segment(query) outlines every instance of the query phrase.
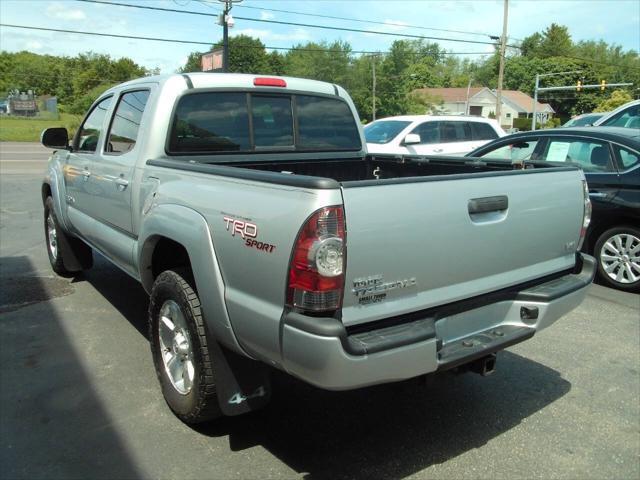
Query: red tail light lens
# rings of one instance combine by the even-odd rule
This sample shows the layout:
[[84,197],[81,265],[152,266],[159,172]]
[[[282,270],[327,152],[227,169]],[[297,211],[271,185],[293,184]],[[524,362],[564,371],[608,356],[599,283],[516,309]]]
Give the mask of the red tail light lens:
[[280,78],[260,77],[256,77],[253,82],[254,86],[263,86],[282,87],[286,87],[286,81]]
[[342,206],[323,207],[314,213],[302,227],[295,244],[290,267],[287,299],[290,306],[306,311],[316,312],[337,310],[341,306],[344,284],[344,261],[346,252],[345,241],[344,212]]

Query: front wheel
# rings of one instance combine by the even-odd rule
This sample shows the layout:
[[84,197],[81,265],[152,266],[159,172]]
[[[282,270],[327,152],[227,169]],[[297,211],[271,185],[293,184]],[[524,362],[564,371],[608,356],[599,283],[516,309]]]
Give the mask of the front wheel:
[[634,292],[640,291],[640,229],[628,226],[623,226],[610,229],[604,232],[598,239],[595,245],[594,251],[598,264],[598,273],[601,280],[608,286],[625,291]]
[[74,274],[64,266],[62,255],[59,242],[64,234],[61,230],[54,212],[52,197],[47,197],[44,207],[44,226],[48,257],[52,268],[55,273],[66,278]]
[[165,400],[173,412],[185,423],[197,423],[214,419],[222,415],[218,402],[216,386],[214,382],[212,358],[210,354],[199,298],[192,286],[186,279],[191,277],[188,272],[179,272],[168,270],[160,274],[155,281],[152,290],[149,308],[149,322],[152,354],[156,371]]

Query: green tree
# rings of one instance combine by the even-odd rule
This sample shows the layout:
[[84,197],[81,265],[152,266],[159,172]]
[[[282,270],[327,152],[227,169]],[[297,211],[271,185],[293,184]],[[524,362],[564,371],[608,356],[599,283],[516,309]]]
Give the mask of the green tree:
[[567,27],[553,23],[542,33],[542,39],[539,46],[539,56],[543,57],[555,57],[571,55],[573,48],[573,44]]
[[[238,73],[246,73],[261,74],[270,73],[268,57],[263,43],[258,39],[245,35],[240,35],[229,38],[229,72]],[[222,41],[218,41],[214,46],[214,48],[222,47]]]
[[185,65],[181,67],[178,71],[181,73],[199,72],[202,71],[201,62],[201,57],[203,53],[199,52],[193,52],[188,55]]
[[614,90],[609,98],[604,100],[598,104],[594,111],[597,112],[608,112],[613,110],[624,104],[629,102],[633,100],[633,98],[628,91],[621,90]]

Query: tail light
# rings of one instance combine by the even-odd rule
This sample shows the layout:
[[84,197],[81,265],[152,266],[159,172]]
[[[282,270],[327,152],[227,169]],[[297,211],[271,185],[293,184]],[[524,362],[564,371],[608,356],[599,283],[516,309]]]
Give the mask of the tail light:
[[287,302],[291,306],[304,311],[315,312],[335,311],[341,307],[344,285],[344,260],[346,256],[344,214],[342,206],[331,206],[322,208],[315,212],[302,227],[295,244],[290,266],[287,294]]
[[584,205],[583,212],[583,219],[577,250],[581,250],[586,236],[586,232],[591,220],[592,208],[591,202],[590,202],[588,186],[586,180],[582,180],[583,190]]

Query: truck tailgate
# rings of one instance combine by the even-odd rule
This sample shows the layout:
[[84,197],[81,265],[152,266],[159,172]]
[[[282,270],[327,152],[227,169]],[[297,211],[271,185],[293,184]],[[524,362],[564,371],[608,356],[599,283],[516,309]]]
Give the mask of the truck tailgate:
[[573,266],[582,223],[583,207],[582,174],[579,170],[560,168],[398,179],[378,182],[344,182],[343,187],[347,250],[345,286],[342,316],[345,325],[352,325],[437,306],[504,288],[568,269]]

